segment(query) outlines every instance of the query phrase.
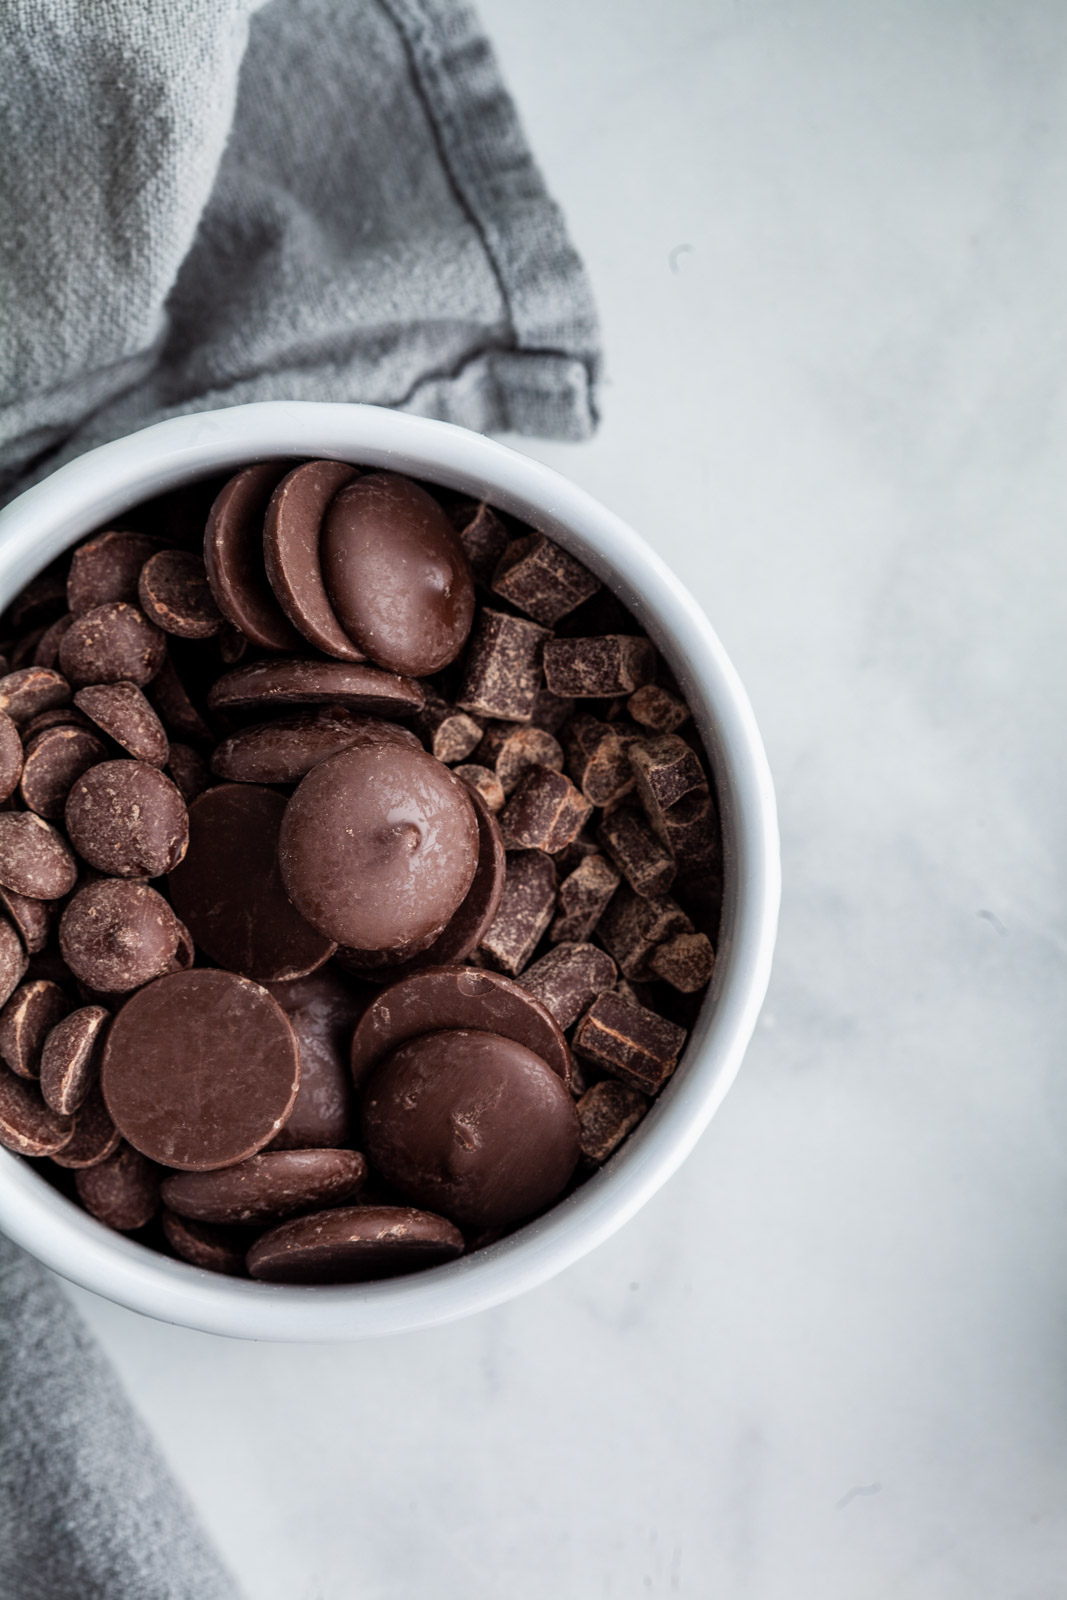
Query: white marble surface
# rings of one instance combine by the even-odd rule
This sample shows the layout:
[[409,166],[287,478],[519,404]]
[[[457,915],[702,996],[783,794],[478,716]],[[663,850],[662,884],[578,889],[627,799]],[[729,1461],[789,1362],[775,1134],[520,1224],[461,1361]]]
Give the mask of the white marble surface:
[[482,0],[538,152],[591,268],[605,323],[610,369],[601,436],[587,448],[533,447],[635,523],[689,581],[720,630],[751,690],[780,788],[786,887],[779,958],[763,1026],[726,1107],[681,1175],[610,1246],[526,1300],[447,1330],[354,1348],[254,1348],[171,1330],[77,1295],[254,1600],[637,1600],[656,1595],[745,1600],[1060,1600],[1067,1580],[1067,1076],[1063,1040],[1065,421],[1067,394],[1067,10],[1038,0],[919,0],[893,5],[768,0]]

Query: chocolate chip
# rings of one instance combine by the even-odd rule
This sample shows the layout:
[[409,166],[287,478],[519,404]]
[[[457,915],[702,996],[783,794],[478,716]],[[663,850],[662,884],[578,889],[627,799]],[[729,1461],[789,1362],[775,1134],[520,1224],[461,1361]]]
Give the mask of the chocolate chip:
[[616,634],[596,637],[551,639],[545,646],[544,665],[546,684],[551,691],[561,696],[601,698],[630,693],[652,679],[655,667],[655,651],[650,641],[642,637]]
[[168,770],[187,806],[210,786],[212,781],[211,773],[207,763],[199,753],[188,745],[172,742],[169,747]]
[[600,1164],[608,1158],[644,1116],[648,1103],[641,1093],[625,1084],[607,1078],[589,1088],[577,1103],[581,1150],[587,1160]]
[[617,976],[615,962],[601,949],[589,943],[561,943],[526,970],[518,981],[546,1006],[563,1030],[569,1029],[587,1009],[599,994],[613,987]]
[[166,658],[165,636],[136,607],[125,602],[108,602],[78,616],[61,641],[59,659],[62,673],[75,687],[128,680],[141,687],[158,674]]
[[100,1222],[116,1231],[132,1232],[146,1225],[155,1215],[159,1207],[160,1175],[155,1165],[127,1144],[121,1144],[107,1159],[88,1168],[78,1170],[75,1179],[78,1196],[85,1209]]
[[462,764],[452,769],[455,776],[467,786],[469,790],[478,794],[491,812],[496,813],[503,809],[505,801],[504,791],[497,774],[486,767],[476,764]]
[[526,967],[552,918],[556,902],[556,869],[550,857],[536,849],[508,854],[507,875],[499,911],[479,947],[493,965],[514,976]]
[[140,688],[132,682],[122,681],[114,683],[93,685],[82,688],[74,696],[74,704],[111,738],[136,759],[158,767],[167,765],[169,757],[169,743],[161,721]]
[[289,463],[267,462],[247,467],[230,479],[216,498],[209,513],[204,542],[204,561],[211,593],[221,614],[257,646],[269,650],[300,650],[303,639],[285,616],[267,580],[263,555],[264,520],[272,493],[289,470]]
[[66,585],[68,611],[77,616],[109,602],[136,602],[139,575],[143,566],[162,547],[160,540],[136,532],[109,531],[96,536],[74,551]]
[[206,791],[189,807],[189,848],[180,865],[169,875],[168,888],[176,914],[187,924],[197,945],[215,963],[261,982],[295,978],[320,968],[333,952],[334,943],[310,926],[288,899],[278,865],[279,834],[286,808],[285,797],[270,789],[252,784],[223,784]]
[[8,1067],[0,1065],[0,1145],[18,1154],[35,1158],[55,1155],[74,1135],[74,1118],[60,1116],[45,1104],[37,1084],[13,1073]]
[[422,749],[413,733],[395,724],[358,714],[342,706],[334,705],[308,710],[243,729],[223,740],[212,755],[212,771],[220,778],[238,782],[296,783],[321,761],[344,750],[367,744],[390,744]]
[[270,1224],[305,1211],[336,1205],[354,1198],[366,1176],[366,1162],[360,1153],[342,1149],[306,1149],[262,1152],[223,1170],[179,1173],[164,1180],[161,1197],[171,1210],[194,1220],[224,1224]]
[[69,901],[59,922],[59,944],[64,959],[76,977],[91,989],[102,994],[117,994],[131,991],[166,971],[178,948],[177,920],[165,899],[145,883],[121,879],[101,879],[83,886]]
[[52,908],[46,901],[28,898],[4,887],[0,887],[0,904],[13,921],[27,952],[32,955],[43,950],[48,942],[52,919]]
[[706,934],[698,933],[679,933],[661,945],[650,956],[648,964],[651,972],[683,993],[694,993],[701,989],[710,981],[714,965],[714,950]]
[[248,1232],[238,1227],[220,1227],[183,1218],[164,1208],[161,1219],[164,1236],[177,1256],[196,1267],[233,1276],[246,1276],[245,1257],[248,1246]]
[[539,850],[553,855],[572,842],[592,814],[593,806],[564,774],[536,765],[525,772],[501,815],[500,824],[505,846],[508,850]]
[[462,686],[457,702],[460,708],[474,714],[511,721],[530,722],[542,678],[542,663],[546,642],[551,640],[551,633],[530,621],[484,608],[478,617],[471,637]]
[[0,710],[16,725],[28,723],[33,717],[47,710],[67,705],[71,697],[70,684],[62,674],[50,668],[38,667],[22,667],[0,678]]
[[15,928],[4,918],[0,917],[0,1004],[4,1003],[17,986],[27,969],[27,957]]
[[173,664],[167,660],[150,687],[149,698],[168,733],[192,744],[212,743],[212,733],[191,700]]
[[[58,1114],[69,1115],[79,1111],[96,1079],[98,1060],[110,1014],[104,1007],[94,1005],[81,1007],[60,1018],[44,1037],[40,1061],[40,1087],[45,1102]],[[68,1009],[64,999],[64,1010]]]
[[488,726],[476,752],[478,762],[492,769],[496,774],[506,795],[511,794],[527,770],[534,766],[543,766],[558,772],[562,772],[564,762],[562,748],[552,734],[537,726],[496,721]]
[[686,1030],[650,1010],[632,1005],[617,994],[606,993],[599,996],[578,1024],[573,1041],[576,1052],[606,1073],[646,1093],[655,1094],[673,1073],[686,1039]]
[[683,701],[658,684],[650,683],[637,690],[628,698],[627,711],[634,722],[654,733],[672,733],[687,721],[690,714],[688,708]]
[[283,1126],[295,1100],[299,1076],[299,1061],[294,1033],[282,1010],[263,987],[231,973],[208,968],[160,977],[127,1001],[112,1023],[102,1058],[101,1082],[108,1111],[126,1139],[150,1158],[178,1170],[197,1171],[232,1165],[263,1148]]
[[470,565],[475,582],[483,588],[488,589],[497,566],[510,541],[507,529],[498,514],[484,502],[458,507],[451,519]]
[[248,1252],[247,1265],[252,1278],[285,1283],[342,1283],[381,1279],[421,1270],[453,1260],[464,1252],[461,1232],[443,1218],[408,1207],[364,1206],[338,1208],[285,1222],[261,1235]]
[[177,786],[157,768],[135,760],[114,760],[96,765],[75,782],[66,801],[65,818],[68,837],[82,859],[105,874],[118,877],[158,877],[172,870],[184,857],[189,839],[188,811]]
[[189,639],[211,638],[221,630],[224,621],[211,593],[203,560],[192,552],[181,550],[164,550],[151,557],[140,573],[137,592],[141,609],[149,621],[166,633]]
[[100,1090],[98,1078],[95,1074],[85,1100],[74,1115],[74,1130],[72,1138],[57,1152],[53,1152],[51,1158],[56,1165],[65,1169],[89,1168],[101,1164],[116,1152],[122,1139],[108,1113]]
[[60,643],[74,620],[72,614],[67,613],[48,626],[38,641],[33,653],[33,665],[52,669],[57,666]]
[[23,748],[19,733],[14,721],[6,712],[0,712],[0,801],[5,800],[13,793],[18,784],[21,774],[23,762]]
[[625,977],[638,980],[652,977],[649,961],[656,948],[674,935],[692,933],[692,923],[675,901],[667,896],[645,897],[625,886],[619,890],[602,916],[597,929],[597,937],[614,959]]
[[353,1132],[353,1088],[349,1065],[349,1047],[354,1026],[368,1004],[361,987],[328,966],[307,977],[269,985],[269,992],[286,1013],[296,1038],[300,1059],[300,1080],[297,1097],[288,1120],[268,1148],[275,1149],[337,1148],[351,1143]]
[[[71,1010],[70,1001],[59,986],[46,980],[31,980],[20,985],[0,1010],[0,1056],[13,1071],[23,1078],[38,1078],[40,1071],[42,1050],[46,1037],[54,1027]],[[58,1111],[66,1115],[73,1107],[54,1107]]]
[[511,542],[501,558],[492,577],[492,590],[539,623],[551,625],[590,597],[599,587],[599,580],[566,551],[540,534],[534,533]]
[[105,760],[108,752],[104,743],[91,732],[77,727],[57,726],[40,733],[28,743],[20,786],[21,797],[29,809],[53,822],[63,818],[68,793],[75,782],[92,767]]
[[695,871],[710,865],[715,854],[717,830],[714,805],[706,776],[696,755],[683,738],[673,734],[636,742],[630,746],[629,757],[635,773],[638,794],[653,829],[672,852],[680,865]]
[[567,770],[586,798],[599,807],[613,805],[634,787],[634,776],[627,752],[637,730],[627,723],[605,722],[584,713],[580,713],[571,718],[564,731],[564,741],[567,754]]
[[62,836],[55,828],[33,813],[0,813],[0,884],[32,899],[53,900],[68,894],[78,878],[75,860]]
[[221,711],[322,704],[346,706],[354,711],[383,716],[412,715],[422,707],[425,694],[418,683],[371,666],[351,665],[335,661],[290,660],[255,663],[236,669],[217,680],[208,695],[208,706]]
[[273,492],[265,515],[263,541],[266,576],[287,618],[305,639],[327,655],[356,663],[366,658],[345,632],[329,600],[323,580],[320,557],[321,526],[329,504],[339,490],[359,476],[359,470],[342,462],[325,460],[304,463],[288,473]]
[[558,891],[558,910],[549,930],[549,938],[554,943],[586,940],[597,926],[609,902],[620,884],[620,875],[604,856],[594,852],[587,855],[561,882]]
[[437,759],[450,765],[464,761],[481,741],[483,731],[482,724],[467,713],[459,710],[439,697],[428,693],[426,703],[415,719],[415,726],[431,754]]
[[636,892],[650,898],[666,894],[674,881],[677,869],[673,858],[650,828],[643,814],[633,806],[625,804],[603,817],[597,831],[599,839],[610,857]]

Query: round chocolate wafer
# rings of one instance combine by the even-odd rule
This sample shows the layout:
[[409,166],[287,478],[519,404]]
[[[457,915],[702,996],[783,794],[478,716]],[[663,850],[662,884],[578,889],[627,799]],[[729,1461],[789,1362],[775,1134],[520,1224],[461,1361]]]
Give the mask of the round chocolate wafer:
[[422,748],[413,732],[389,722],[360,715],[343,706],[324,706],[246,728],[223,740],[212,755],[211,768],[217,777],[235,782],[276,783],[296,783],[319,762],[343,750],[367,743],[393,744],[418,749]]
[[284,613],[306,640],[329,656],[352,662],[365,661],[365,655],[347,635],[328,599],[322,575],[320,555],[320,530],[327,508],[338,491],[359,476],[359,470],[342,462],[326,460],[307,462],[287,474],[271,495],[263,526],[263,551],[267,578]]
[[120,601],[136,603],[139,574],[146,561],[162,548],[161,540],[133,531],[108,531],[94,537],[74,551],[66,584],[67,603],[70,612],[77,616],[107,602]]
[[68,1169],[79,1169],[93,1167],[105,1161],[118,1149],[121,1139],[104,1103],[98,1079],[94,1079],[83,1103],[74,1114],[74,1133],[69,1142],[51,1156],[56,1165]]
[[116,877],[155,878],[172,870],[184,857],[189,839],[188,810],[176,785],[157,768],[140,761],[122,759],[99,763],[84,774],[71,788],[65,807],[65,820],[68,837],[82,858],[99,871]]
[[77,865],[67,843],[56,829],[33,812],[0,814],[0,884],[28,898],[47,900],[57,899],[69,893],[77,880]]
[[459,1230],[442,1217],[408,1207],[366,1206],[342,1207],[294,1219],[264,1233],[250,1248],[246,1262],[252,1278],[285,1283],[343,1283],[382,1279],[446,1263],[463,1254],[464,1242]]
[[13,793],[18,784],[23,764],[23,747],[17,726],[11,717],[5,712],[0,712],[0,801],[5,800]]
[[63,818],[66,800],[72,786],[85,772],[107,758],[108,750],[103,740],[88,730],[73,726],[55,726],[40,733],[28,742],[20,785],[21,796],[28,809],[53,822]]
[[121,1143],[106,1159],[76,1172],[76,1187],[79,1199],[87,1211],[99,1221],[117,1231],[131,1232],[146,1225],[159,1209],[160,1174],[154,1163],[129,1145]]
[[160,671],[166,658],[165,636],[137,607],[125,602],[108,602],[78,616],[61,641],[59,659],[63,676],[75,687],[128,680],[140,686],[150,682]]
[[181,1215],[205,1222],[260,1225],[275,1222],[305,1211],[320,1209],[354,1199],[366,1175],[366,1162],[360,1153],[345,1149],[297,1149],[260,1152],[233,1166],[214,1171],[180,1173],[165,1179],[162,1194],[166,1206]]
[[163,1233],[172,1250],[184,1261],[202,1269],[234,1276],[247,1276],[245,1258],[249,1242],[248,1230],[238,1227],[224,1227],[195,1221],[180,1216],[164,1207],[161,1218]]
[[354,711],[383,716],[413,715],[424,704],[425,692],[416,681],[370,666],[335,661],[287,660],[274,662],[259,662],[236,668],[218,679],[208,693],[208,706],[215,710],[245,710],[304,705],[329,704],[343,705]]
[[348,1059],[353,1027],[370,999],[370,992],[354,980],[346,979],[330,964],[305,978],[268,985],[270,993],[284,1009],[297,1039],[301,1068],[299,1089],[290,1117],[269,1148],[273,1149],[335,1148],[352,1143],[354,1094]]
[[58,1115],[44,1102],[37,1084],[18,1076],[5,1065],[0,1064],[0,1145],[19,1154],[31,1157],[52,1156],[73,1138],[75,1119]]
[[224,486],[211,507],[205,532],[204,557],[207,577],[215,603],[224,617],[253,643],[267,650],[299,650],[304,642],[284,614],[267,581],[263,560],[263,526],[267,505],[276,486],[289,469],[289,463],[263,462],[243,469]]
[[75,693],[74,702],[98,727],[136,759],[158,767],[166,766],[169,755],[169,741],[159,717],[139,687],[131,682],[121,682],[86,686]]
[[145,615],[164,632],[186,639],[204,639],[216,635],[224,625],[224,619],[213,598],[202,557],[191,552],[182,550],[165,550],[151,557],[142,569],[138,581],[138,598]]
[[81,1007],[60,1018],[44,1038],[40,1061],[40,1084],[42,1095],[48,1105],[60,1115],[74,1114],[82,1106],[96,1077],[99,1055],[110,1014],[103,1006],[92,1005]]
[[[38,1078],[40,1071],[42,1050],[47,1036],[71,1009],[71,1001],[60,986],[44,978],[21,983],[0,1011],[0,1056],[14,1072],[25,1078]],[[68,1114],[74,1107],[54,1107],[63,1114]]]

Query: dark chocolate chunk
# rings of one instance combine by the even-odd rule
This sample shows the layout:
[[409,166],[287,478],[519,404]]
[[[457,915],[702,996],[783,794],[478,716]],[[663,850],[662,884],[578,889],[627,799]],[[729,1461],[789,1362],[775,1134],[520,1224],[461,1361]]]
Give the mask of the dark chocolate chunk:
[[638,980],[650,978],[649,960],[657,947],[674,935],[692,933],[692,923],[675,901],[667,896],[646,897],[638,894],[627,885],[619,890],[602,916],[597,928],[597,937],[614,959],[625,977]]
[[23,747],[16,724],[6,712],[0,712],[0,801],[6,800],[14,791],[18,784],[21,774],[23,762]]
[[564,741],[567,754],[567,770],[586,798],[597,806],[609,806],[621,799],[634,785],[634,773],[628,757],[629,746],[637,731],[625,722],[605,722],[584,713],[579,713],[570,719],[564,731]]
[[653,733],[673,733],[688,720],[690,713],[684,702],[662,686],[650,682],[629,696],[627,704],[628,713],[634,722]]
[[511,721],[530,722],[542,679],[542,663],[546,642],[551,640],[550,632],[533,623],[511,615],[483,608],[475,624],[465,666],[463,682],[457,701],[460,708],[474,714]]
[[701,989],[710,981],[714,965],[714,950],[705,933],[679,933],[659,946],[650,956],[648,964],[652,973],[683,993],[694,993]]
[[61,834],[33,812],[0,814],[0,884],[28,898],[47,900],[58,899],[71,891],[77,879],[77,867],[73,856]]
[[181,550],[164,550],[151,557],[142,569],[138,581],[138,598],[142,610],[149,621],[166,633],[188,639],[204,639],[216,635],[224,625],[224,620],[213,598],[202,557],[192,552]]
[[[70,1001],[59,986],[47,980],[31,980],[20,985],[0,1010],[0,1056],[13,1071],[25,1078],[37,1078],[40,1073],[42,1051],[46,1037],[54,1027],[71,1009]],[[54,1107],[65,1114],[75,1108]]]
[[492,590],[539,623],[551,625],[590,597],[599,587],[599,580],[570,554],[541,534],[533,533],[510,543],[495,569],[491,585]]
[[506,796],[511,794],[527,770],[534,766],[544,766],[559,773],[563,770],[563,750],[553,735],[536,725],[495,721],[488,726],[476,752],[477,762],[495,771]]
[[56,1165],[65,1169],[82,1169],[99,1165],[115,1153],[121,1142],[121,1137],[107,1111],[99,1086],[98,1075],[94,1069],[94,1077],[84,1101],[74,1114],[74,1134],[60,1151],[52,1153],[51,1158]]
[[77,780],[69,792],[64,810],[68,837],[80,856],[99,871],[115,877],[157,877],[173,870],[185,855],[189,837],[188,810],[177,786],[157,768],[140,761],[123,759],[98,763]]
[[195,749],[185,744],[172,742],[169,747],[168,770],[187,806],[212,784],[212,776],[207,763]]
[[342,706],[324,706],[248,727],[224,739],[212,755],[212,771],[220,778],[238,782],[296,783],[321,761],[344,750],[368,744],[390,744],[422,749],[413,732],[391,723],[358,714]]
[[[110,1021],[110,1014],[103,1006],[83,1006],[62,1016],[44,1037],[40,1062],[40,1085],[42,1095],[48,1105],[61,1116],[79,1112],[95,1080],[106,1027]],[[64,998],[64,1011],[70,1009]]]
[[429,751],[436,759],[450,765],[464,761],[482,740],[483,726],[468,713],[459,710],[439,697],[428,693],[424,708],[416,715],[415,726]]
[[75,976],[92,990],[104,994],[127,993],[165,972],[177,952],[179,935],[177,920],[164,898],[144,882],[110,878],[85,884],[69,901],[60,919],[59,940],[62,956]]
[[136,603],[139,574],[143,566],[162,546],[158,539],[131,531],[108,531],[94,537],[74,551],[66,584],[66,598],[69,611],[77,616],[109,602]]
[[353,1027],[366,1008],[367,998],[360,986],[328,966],[307,977],[269,985],[269,991],[287,1015],[296,1038],[300,1059],[300,1081],[297,1097],[286,1124],[271,1143],[270,1149],[336,1148],[353,1142],[353,1088],[349,1065],[349,1051]]
[[508,854],[507,875],[499,910],[479,948],[493,965],[514,976],[524,969],[548,927],[555,909],[557,874],[551,857],[537,850],[528,850]]
[[18,1076],[5,1066],[0,1064],[0,1145],[21,1155],[32,1157],[54,1156],[74,1136],[74,1119],[57,1114],[43,1101],[38,1084]]
[[617,975],[615,961],[601,949],[589,943],[560,943],[526,970],[518,981],[544,1004],[564,1030],[569,1029],[587,1009],[599,994],[613,987]]
[[320,554],[321,528],[328,506],[336,494],[359,475],[359,470],[343,462],[323,460],[304,463],[288,473],[273,492],[264,519],[263,542],[265,570],[272,590],[290,622],[308,642],[331,657],[354,662],[364,661],[364,654],[347,635],[328,598],[322,574]]
[[74,695],[74,704],[111,738],[136,759],[158,767],[167,765],[169,757],[169,743],[161,721],[140,688],[135,683],[122,681],[114,683],[85,686]]
[[451,1261],[464,1252],[462,1233],[445,1219],[410,1207],[363,1206],[338,1208],[294,1219],[262,1234],[248,1252],[247,1267],[252,1278],[285,1283],[345,1283],[387,1278],[404,1273],[416,1272]]
[[646,1093],[655,1094],[673,1073],[686,1039],[686,1030],[645,1008],[632,1005],[617,994],[606,993],[599,996],[578,1024],[573,1041],[576,1052],[606,1073]]
[[78,616],[61,641],[59,657],[62,674],[75,687],[128,680],[139,686],[149,683],[160,671],[166,658],[165,636],[138,608],[125,602],[108,602]]
[[0,678],[0,710],[15,725],[24,725],[40,713],[67,705],[71,697],[70,683],[61,673],[50,668],[30,666],[17,669]]
[[366,1175],[366,1164],[362,1154],[346,1149],[296,1149],[261,1152],[222,1170],[178,1173],[163,1180],[162,1200],[173,1211],[194,1220],[225,1224],[269,1224],[306,1211],[337,1205],[354,1199]]
[[503,809],[505,798],[504,790],[496,773],[485,767],[478,764],[462,764],[452,769],[455,776],[467,786],[469,790],[478,794],[491,812],[496,813]]
[[558,910],[549,930],[549,938],[553,943],[585,941],[597,926],[609,902],[619,886],[621,877],[605,856],[594,852],[586,856],[561,882],[558,891]]
[[692,871],[710,868],[717,853],[717,818],[708,782],[697,756],[683,738],[674,733],[630,745],[629,757],[635,773],[638,794],[653,829],[671,851],[680,865]]
[[63,818],[68,794],[74,783],[92,767],[105,760],[108,753],[105,743],[88,730],[70,726],[55,726],[37,735],[28,743],[20,785],[21,798],[29,809],[53,822]]
[[611,858],[635,891],[649,898],[661,896],[669,890],[676,875],[676,863],[652,830],[643,814],[631,805],[624,805],[602,817],[597,833],[600,841]]
[[132,1232],[146,1225],[155,1215],[159,1207],[160,1175],[155,1164],[129,1145],[121,1144],[105,1161],[77,1171],[75,1179],[78,1197],[87,1211],[106,1226],[122,1232]]
[[243,469],[224,486],[211,507],[204,538],[204,560],[210,591],[221,614],[244,635],[262,649],[284,651],[301,649],[303,641],[282,610],[268,582],[264,566],[263,545],[264,520],[272,493],[289,469],[289,463],[263,462]]
[[593,806],[564,774],[536,765],[526,771],[500,817],[501,831],[507,850],[539,850],[551,855],[556,853],[572,842],[592,814]]
[[600,698],[630,693],[652,679],[655,668],[655,650],[650,641],[640,636],[616,634],[596,637],[551,639],[545,646],[544,657],[545,680],[550,691],[562,696]]
[[600,1164],[608,1158],[643,1117],[648,1107],[647,1098],[635,1089],[618,1081],[605,1079],[589,1088],[577,1103],[582,1154],[587,1160]]
[[248,1246],[248,1231],[239,1227],[223,1227],[186,1219],[164,1208],[161,1217],[162,1229],[167,1242],[178,1257],[196,1267],[233,1276],[247,1276],[245,1258]]
[[484,502],[477,505],[468,504],[457,509],[452,521],[471,568],[474,580],[483,588],[488,589],[497,566],[510,541],[507,529],[498,514]]
[[536,695],[531,716],[532,723],[550,734],[557,735],[573,712],[575,704],[573,698],[557,696],[543,686]]
[[382,716],[414,715],[424,704],[424,690],[414,679],[404,678],[372,666],[352,665],[335,661],[287,660],[275,662],[259,662],[237,668],[218,679],[208,694],[208,705],[215,710],[269,709],[274,706],[318,705],[344,705],[355,711]]

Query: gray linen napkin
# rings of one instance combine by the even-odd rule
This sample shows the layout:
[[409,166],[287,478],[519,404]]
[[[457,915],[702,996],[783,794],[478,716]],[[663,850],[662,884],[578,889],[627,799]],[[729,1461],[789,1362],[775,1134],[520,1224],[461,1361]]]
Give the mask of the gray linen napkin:
[[[0,0],[0,499],[89,447],[173,414],[267,398],[366,400],[478,427],[580,439],[593,429],[598,333],[583,270],[530,155],[489,49],[470,11],[449,0],[179,0]],[[236,1594],[117,1383],[51,1275],[0,1238],[0,1600],[219,1600]]]

